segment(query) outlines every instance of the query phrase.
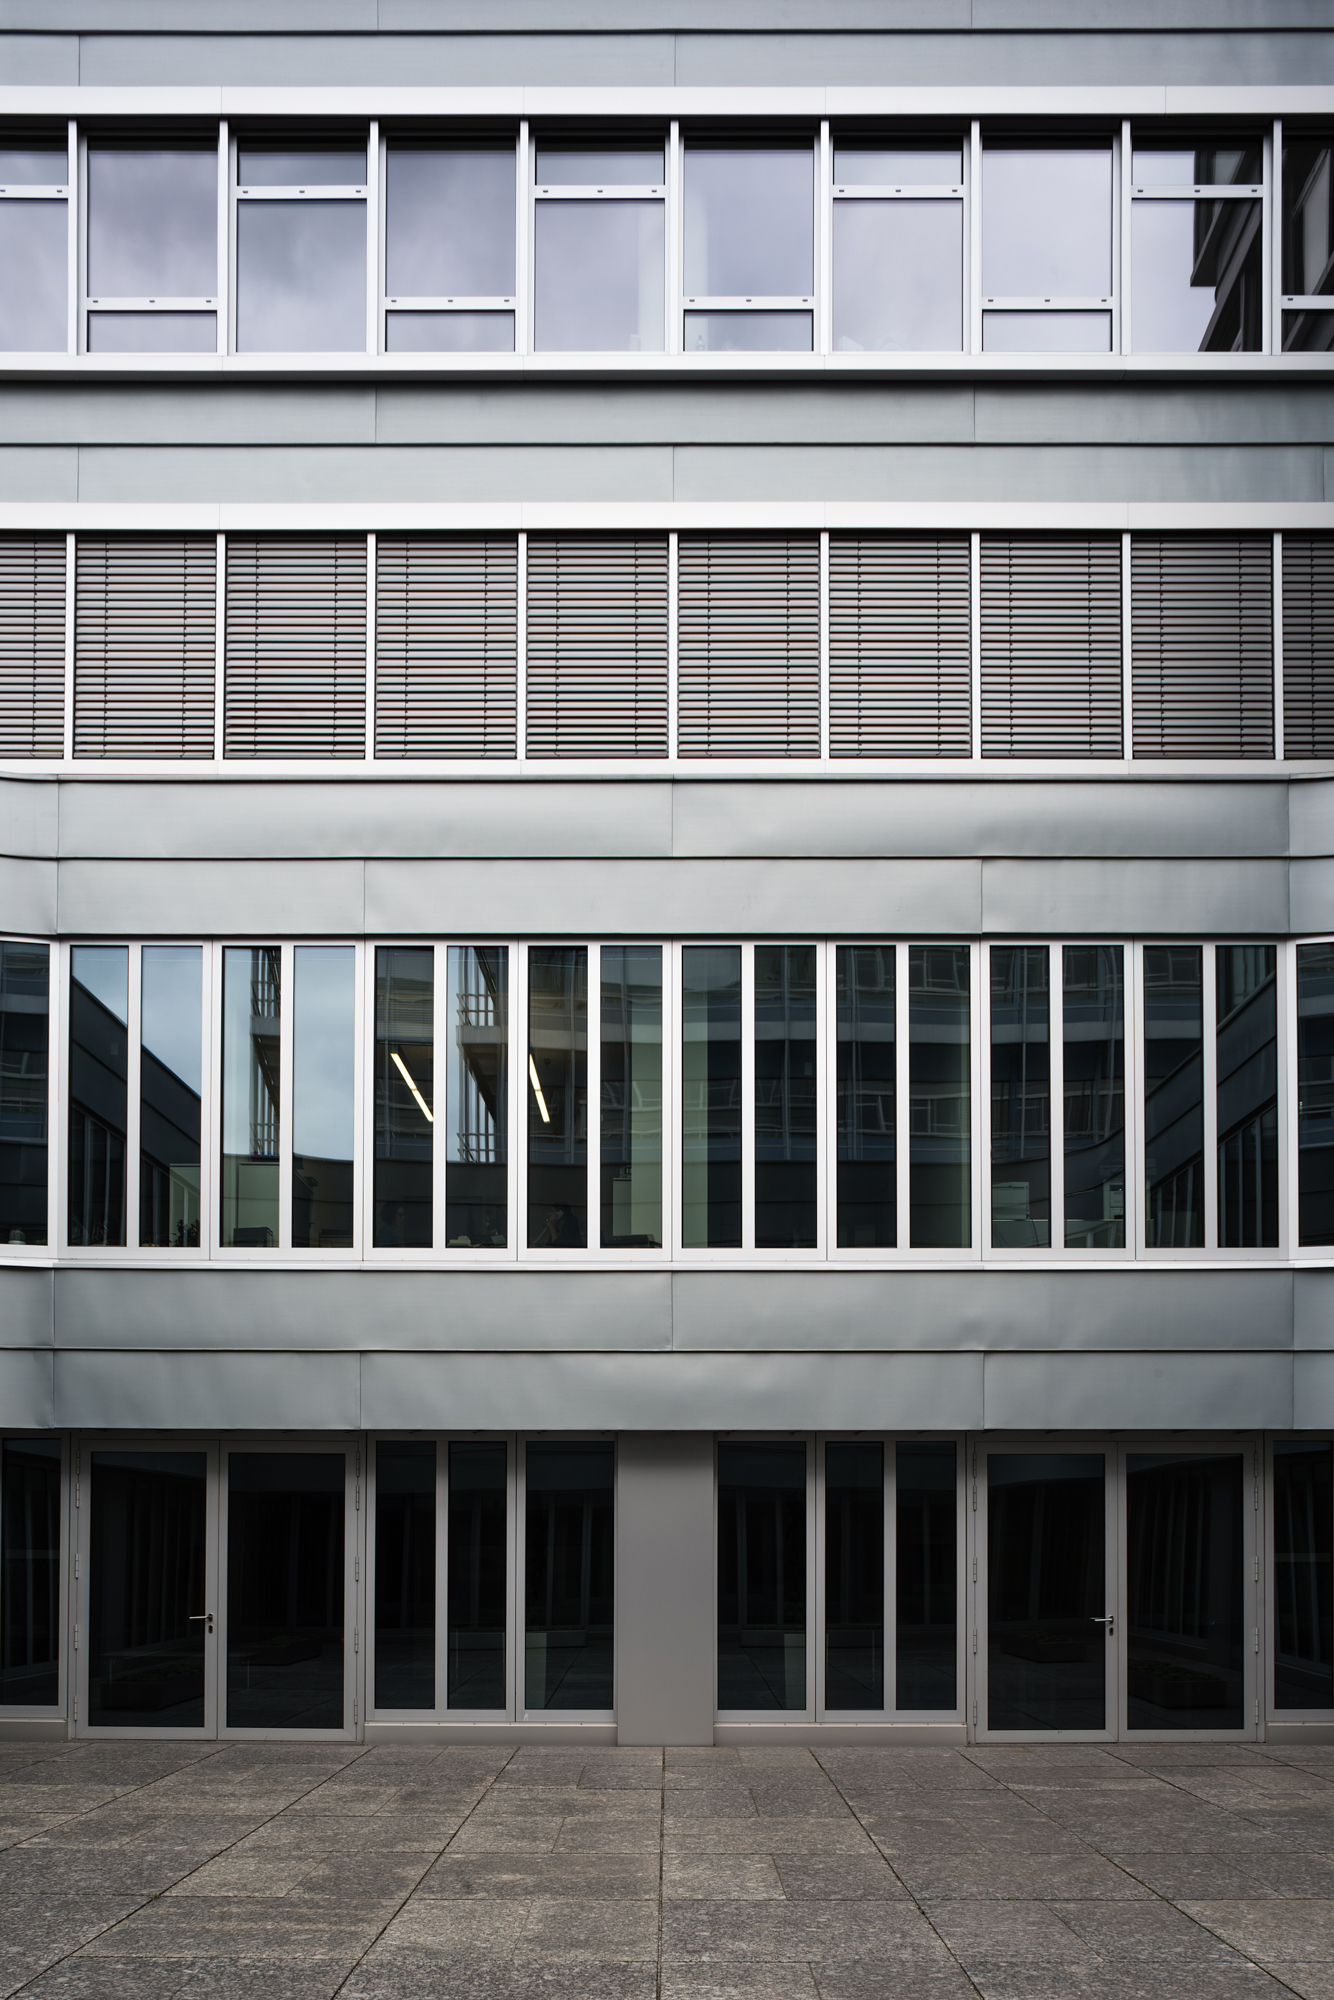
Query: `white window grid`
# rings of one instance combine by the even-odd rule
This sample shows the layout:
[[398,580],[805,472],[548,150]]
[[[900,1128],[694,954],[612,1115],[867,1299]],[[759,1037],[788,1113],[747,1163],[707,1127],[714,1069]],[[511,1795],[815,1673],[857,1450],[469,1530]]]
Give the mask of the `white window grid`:
[[[239,210],[244,204],[281,203],[361,205],[369,221],[366,233],[366,352],[375,353],[379,345],[380,309],[380,150],[378,121],[372,120],[346,132],[347,143],[365,143],[367,174],[360,184],[242,185],[239,177],[240,151],[248,141],[222,123],[219,138],[220,157],[227,160],[226,184],[222,194],[227,206],[227,319],[225,352],[238,353],[238,262]],[[329,149],[329,131],[324,128],[308,135],[312,150]],[[290,131],[275,139],[275,143],[288,143]],[[263,139],[256,138],[256,150],[262,149]]]
[[87,203],[76,198],[79,181],[79,150],[78,127],[73,119],[67,122],[67,169],[72,177],[62,183],[8,185],[0,188],[0,202],[62,202],[66,208],[68,240],[67,295],[68,301],[67,346],[70,352],[77,351],[77,304],[79,261],[79,222]]
[[[229,148],[227,120],[219,123],[216,145],[218,158],[217,269],[215,292],[211,295],[133,297],[90,294],[88,283],[89,153],[98,149],[97,139],[70,121],[71,151],[77,146],[77,202],[72,204],[73,272],[71,311],[73,321],[71,351],[82,354],[89,352],[89,313],[162,315],[176,313],[213,314],[216,328],[215,353],[226,353],[229,344],[227,319],[228,301],[229,240],[227,186]],[[153,150],[152,128],[128,127],[126,138],[142,138],[143,151]],[[160,363],[164,356],[147,357]]]
[[[525,352],[537,352],[536,296],[537,210],[546,203],[615,204],[630,202],[661,204],[664,215],[664,300],[673,298],[671,282],[673,266],[673,221],[680,204],[673,197],[675,182],[674,164],[679,153],[679,124],[673,120],[666,133],[654,127],[645,127],[644,141],[663,141],[665,175],[660,183],[587,185],[543,184],[537,176],[537,154],[544,139],[524,121],[520,136],[521,158],[526,168],[520,185],[524,202],[523,235],[528,301],[524,324]],[[671,312],[669,306],[661,350],[676,351],[671,335]],[[599,142],[596,126],[581,136],[593,151]],[[566,134],[560,134],[560,143],[566,143]]]
[[1261,206],[1262,250],[1265,295],[1261,320],[1261,352],[1282,352],[1281,327],[1272,304],[1278,260],[1276,195],[1281,164],[1281,120],[1261,133],[1262,169],[1259,181],[1235,183],[1184,183],[1180,185],[1138,185],[1133,175],[1133,129],[1129,119],[1121,127],[1117,181],[1123,225],[1121,231],[1121,310],[1125,353],[1134,352],[1133,297],[1132,277],[1134,212],[1137,206],[1163,201],[1177,203],[1184,201],[1259,202]]
[[[813,181],[812,291],[808,294],[736,295],[687,294],[684,287],[686,215],[685,180],[688,171],[687,156],[693,144],[707,149],[711,143],[706,132],[673,130],[678,136],[674,151],[680,167],[677,188],[679,290],[672,294],[673,340],[679,339],[681,352],[688,350],[687,324],[691,315],[724,312],[758,316],[779,312],[804,312],[812,315],[812,352],[825,352],[828,287],[821,281],[831,230],[825,214],[829,204],[829,121],[821,121],[818,131],[801,140],[767,139],[762,127],[753,136],[757,153],[780,146],[785,150],[811,150]],[[716,361],[716,353],[706,358]]]
[[1122,136],[1091,124],[1084,133],[1077,128],[1058,130],[1048,139],[1039,125],[1023,135],[1035,150],[1088,147],[1092,151],[1102,139],[1111,152],[1111,212],[1109,220],[1110,292],[1104,296],[986,295],[982,288],[982,257],[985,229],[983,164],[988,133],[978,120],[969,128],[973,227],[970,238],[971,258],[969,294],[973,298],[971,352],[983,353],[985,341],[985,318],[990,315],[1054,313],[1109,316],[1111,320],[1109,351],[1113,356],[1123,352],[1121,287],[1118,283],[1118,261],[1124,266],[1121,174]]
[[[972,218],[976,205],[972,183],[972,170],[977,147],[973,126],[949,134],[960,143],[962,175],[959,184],[840,183],[834,171],[836,135],[831,134],[829,120],[821,126],[821,172],[818,184],[832,188],[829,224],[825,231],[818,283],[825,333],[816,343],[820,351],[835,352],[836,329],[832,325],[833,295],[833,214],[839,205],[861,201],[958,205],[961,213],[961,231],[964,250],[961,283],[960,351],[972,350],[973,296]],[[904,134],[904,150],[911,150],[914,135]],[[931,136],[920,142],[930,146]]]
[[[520,252],[527,234],[524,165],[529,156],[526,121],[522,121],[513,145],[516,195],[516,290],[510,295],[387,294],[388,155],[395,141],[381,124],[374,128],[377,153],[376,207],[377,226],[369,251],[374,269],[370,295],[376,302],[375,323],[370,342],[370,352],[388,352],[387,315],[391,312],[424,312],[454,314],[483,312],[511,314],[514,325],[514,352],[525,352],[524,329],[520,320]],[[468,139],[462,132],[441,132],[440,151],[504,150],[498,142]]]

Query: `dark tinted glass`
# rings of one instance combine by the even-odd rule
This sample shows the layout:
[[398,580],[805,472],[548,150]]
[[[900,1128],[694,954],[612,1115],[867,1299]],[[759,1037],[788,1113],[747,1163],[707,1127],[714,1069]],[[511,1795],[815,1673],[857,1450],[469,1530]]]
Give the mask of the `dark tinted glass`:
[[432,1710],[435,1701],[436,1445],[430,1441],[383,1441],[375,1447],[375,1612],[374,1703],[381,1710]]
[[1125,1244],[1125,1076],[1123,947],[1087,945],[1063,948],[1064,1014],[1063,1045],[1065,1247],[1120,1248]]
[[1105,1459],[1099,1454],[989,1454],[987,1461],[988,1511],[988,1728],[1011,1730],[1103,1730],[1107,1725],[1106,1681],[1108,1644],[1106,1585]]
[[7,1438],[0,1445],[0,1705],[53,1706],[59,1699],[61,1494],[61,1446],[55,1438]]
[[446,1243],[453,1247],[504,1248],[508,1239],[508,949],[492,946],[448,948],[448,1092],[446,1140]]
[[68,1202],[68,1241],[74,1245],[124,1245],[126,1238],[126,1183],[128,952],[124,947],[75,947],[71,950],[69,1051],[70,1067]]
[[971,1241],[971,1103],[969,956],[968,947],[913,947],[909,954],[909,1094],[910,1241],[913,1247],[968,1247]]
[[515,290],[516,201],[514,150],[423,150],[389,147],[386,165],[386,291],[393,297],[509,297]]
[[816,951],[813,946],[761,946],[755,949],[755,1239],[757,1248],[810,1247],[817,1241]]
[[502,1442],[452,1443],[449,1448],[448,1543],[448,1705],[457,1709],[500,1709],[506,1705],[506,1645],[508,1593],[506,1445]]
[[600,1077],[601,1113],[600,1150],[602,1247],[656,1247],[662,1244],[662,950],[658,946],[603,947],[601,954]]
[[587,951],[583,948],[534,947],[529,951],[528,1132],[528,1245],[537,1248],[578,1248],[587,1244],[588,1101],[587,1097],[588,994]]
[[1277,1246],[1279,1238],[1276,951],[1272,946],[1217,946],[1218,1233],[1220,1246]]
[[88,1718],[92,1727],[159,1729],[201,1728],[205,1721],[205,1614],[213,1608],[206,1599],[206,1459],[204,1453],[95,1451],[90,1454],[90,1517]]
[[432,1193],[434,1094],[434,951],[430,948],[380,948],[376,954],[374,1240],[377,1247],[429,1247],[433,1239]]
[[836,201],[833,210],[833,335],[835,351],[959,351],[962,345],[963,251],[963,203],[950,201],[874,200]]
[[682,1097],[683,1144],[682,1229],[685,1246],[727,1247],[741,1244],[741,955],[739,947],[685,947],[682,956]]
[[1334,1244],[1334,944],[1298,946],[1297,960],[1298,1103],[1297,1107],[1299,1239],[1303,1245],[1323,1246]]
[[0,351],[63,352],[68,348],[69,240],[69,211],[67,201],[0,201],[0,267],[6,275],[0,290]]
[[361,201],[266,201],[241,201],[237,208],[237,346],[241,352],[286,352],[365,351],[367,343],[366,288],[366,204]]
[[281,956],[278,948],[228,948],[224,951],[223,982],[221,1243],[231,1247],[273,1247],[278,1241],[281,993]]
[[199,946],[157,946],[143,948],[141,980],[140,1161],[140,1244],[157,1247],[194,1247],[200,1243],[202,952]]
[[233,1728],[292,1730],[341,1730],[344,1724],[344,1554],[345,1462],[342,1453],[232,1453],[228,1460],[227,1587],[227,1725]]
[[1283,317],[1282,347],[1284,351],[1301,352],[1328,352],[1334,349],[1334,312],[1285,313]]
[[825,1708],[832,1710],[882,1709],[884,1703],[884,1524],[883,1447],[879,1444],[830,1444],[825,1451]]
[[218,287],[217,237],[219,166],[217,149],[131,151],[90,146],[88,153],[88,291],[90,298],[213,297]]
[[534,206],[535,348],[550,351],[662,351],[665,337],[665,207],[662,201],[568,202],[543,200]]
[[1196,946],[1145,947],[1144,982],[1146,1244],[1150,1247],[1201,1247],[1204,1241],[1203,999],[1201,950]]
[[812,148],[772,149],[746,148],[720,149],[690,145],[685,154],[684,290],[688,295],[706,297],[804,296],[813,290],[814,157]]
[[1276,1441],[1273,1458],[1274,1526],[1274,1703],[1277,1710],[1327,1710],[1334,1707],[1334,1495],[1331,1444]]
[[718,1448],[718,1707],[724,1710],[803,1710],[806,1706],[806,1446],[801,1443],[721,1443]]
[[1048,1246],[1051,1240],[1050,1161],[1050,1033],[1049,954],[1046,947],[993,947],[990,955],[991,1055],[991,1239],[993,1246],[1020,1247]]
[[895,1499],[896,1521],[896,1703],[899,1710],[953,1710],[957,1705],[957,1525],[956,1446],[952,1443],[899,1443],[896,1448]]
[[353,1241],[354,1070],[355,1066],[354,984],[355,953],[351,947],[297,947],[293,957],[293,1087],[292,1240],[294,1247],[351,1248]]
[[608,1710],[614,1704],[614,1449],[611,1443],[555,1442],[526,1447],[525,1636],[525,1704],[527,1709]]
[[1128,1727],[1158,1731],[1242,1728],[1244,1720],[1244,1557],[1242,1531],[1243,1463],[1241,1455],[1131,1454],[1127,1458]]
[[1132,203],[1132,346],[1137,352],[1259,351],[1263,328],[1261,203],[1232,200],[1183,202],[1153,201]]
[[892,1247],[896,1244],[897,1161],[896,1128],[895,954],[892,946],[844,946],[837,950],[837,1238],[839,1247]]
[[1112,158],[1110,146],[1088,149],[986,145],[982,163],[982,285],[985,298],[1105,299],[1111,291],[1112,211]]
[[1290,136],[1285,132],[1282,165],[1282,292],[1294,296],[1334,293],[1334,211],[1331,204],[1331,162],[1334,157],[1334,134]]
[[49,961],[47,945],[0,942],[0,1243],[47,1244],[48,1189]]

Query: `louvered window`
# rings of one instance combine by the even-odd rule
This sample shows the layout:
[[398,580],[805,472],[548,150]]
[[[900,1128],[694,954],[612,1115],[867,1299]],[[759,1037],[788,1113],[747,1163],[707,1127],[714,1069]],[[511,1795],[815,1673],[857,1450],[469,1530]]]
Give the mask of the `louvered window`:
[[1133,753],[1138,757],[1261,758],[1273,755],[1272,544],[1270,536],[1136,536],[1132,543]]
[[366,589],[366,544],[364,538],[274,536],[230,539],[227,548],[225,754],[230,757],[357,758],[364,756],[367,640]]
[[526,614],[526,752],[529,757],[664,757],[668,751],[668,583],[666,538],[543,536],[528,539]]
[[59,757],[63,752],[65,641],[66,541],[63,536],[0,537],[0,755],[7,757]]
[[1289,758],[1334,758],[1334,535],[1298,536],[1284,534],[1282,554],[1284,754]]
[[971,731],[969,537],[831,536],[829,556],[829,662],[830,752],[833,757],[968,757]]
[[79,537],[76,548],[74,749],[76,756],[211,758],[214,753],[214,708],[216,669],[216,538],[211,536]]
[[377,538],[375,749],[380,758],[513,758],[516,754],[517,623],[517,539],[424,535]]
[[682,537],[679,544],[678,729],[680,755],[688,757],[816,757],[820,752],[819,673],[819,546],[817,537]]
[[982,536],[980,543],[981,738],[984,757],[1119,757],[1123,754],[1121,554],[1120,536],[1086,538],[1033,536],[1018,538]]

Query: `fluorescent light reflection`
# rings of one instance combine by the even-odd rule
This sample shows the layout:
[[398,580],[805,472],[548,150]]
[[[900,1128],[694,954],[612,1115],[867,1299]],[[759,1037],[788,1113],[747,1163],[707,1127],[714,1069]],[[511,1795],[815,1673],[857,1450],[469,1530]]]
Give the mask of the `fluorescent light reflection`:
[[545,1124],[550,1124],[550,1115],[541,1088],[533,1057],[530,1052],[528,1067],[530,1078],[542,1119]]
[[428,1122],[433,1124],[433,1114],[398,1052],[391,1051],[391,1060],[397,1068],[411,1094]]

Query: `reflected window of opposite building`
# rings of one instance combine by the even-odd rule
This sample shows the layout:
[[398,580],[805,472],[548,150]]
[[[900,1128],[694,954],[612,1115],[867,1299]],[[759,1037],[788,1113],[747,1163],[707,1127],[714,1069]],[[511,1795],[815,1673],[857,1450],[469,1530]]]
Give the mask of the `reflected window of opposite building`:
[[1257,136],[1240,134],[1224,137],[1135,130],[1131,162],[1131,346],[1135,352],[1256,351],[1263,345],[1262,147]]

